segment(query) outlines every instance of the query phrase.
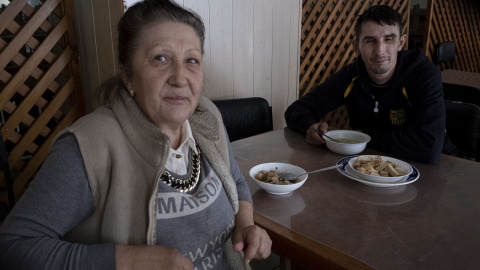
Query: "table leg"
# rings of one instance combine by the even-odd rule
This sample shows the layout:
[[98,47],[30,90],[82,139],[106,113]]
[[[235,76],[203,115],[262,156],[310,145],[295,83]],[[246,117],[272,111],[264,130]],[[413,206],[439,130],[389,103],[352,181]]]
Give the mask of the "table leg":
[[292,270],[291,265],[291,260],[282,256],[280,256],[280,270]]

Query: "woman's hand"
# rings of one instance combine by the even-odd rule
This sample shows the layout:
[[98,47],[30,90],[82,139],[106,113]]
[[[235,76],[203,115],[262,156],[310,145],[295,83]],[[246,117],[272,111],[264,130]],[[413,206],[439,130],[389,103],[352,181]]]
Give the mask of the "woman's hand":
[[319,146],[323,144],[325,144],[325,140],[323,139],[321,135],[314,131],[314,129],[315,129],[323,133],[327,132],[328,128],[328,124],[324,122],[320,122],[318,123],[312,124],[309,128],[306,133],[306,139],[307,143],[317,146]]
[[122,270],[125,269],[169,269],[182,270],[186,269],[190,270],[194,269],[192,262],[177,250],[172,248],[168,248],[160,246],[148,246],[144,245],[140,246],[134,246],[116,245],[116,269]]
[[244,250],[244,263],[247,264],[253,259],[264,259],[270,256],[272,242],[266,231],[253,223],[253,207],[249,202],[243,201],[239,201],[239,211],[235,217],[236,221],[235,229],[232,236],[233,247],[234,251],[239,252]]

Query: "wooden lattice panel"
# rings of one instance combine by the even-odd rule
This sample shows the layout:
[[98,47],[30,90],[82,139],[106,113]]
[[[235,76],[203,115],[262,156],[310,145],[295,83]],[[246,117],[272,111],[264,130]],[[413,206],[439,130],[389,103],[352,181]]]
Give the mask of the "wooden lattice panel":
[[[454,41],[456,44],[456,54],[453,69],[472,72],[480,72],[480,2],[469,0],[429,0],[427,11],[427,32],[424,43],[424,50],[429,58],[433,59],[435,44],[445,41]],[[442,70],[447,68],[446,64],[438,67]]]
[[[373,5],[386,4],[392,7],[402,14],[404,26],[403,33],[408,33],[409,25],[410,1],[396,0],[385,1],[365,0],[346,0],[342,1],[336,0],[303,0],[303,10],[301,35],[300,84],[299,88],[301,97],[324,81],[331,75],[339,70],[344,66],[352,62],[356,57],[352,43],[355,37],[354,25],[359,14],[363,13],[367,9]],[[344,108],[340,108],[336,111],[332,112],[326,116],[324,120],[328,123],[332,124],[339,128],[346,128],[348,125],[348,117]]]
[[[1,116],[0,129],[4,138],[8,155],[8,159],[14,181],[14,193],[18,198],[35,174],[45,158],[55,135],[79,117],[85,114],[79,67],[72,0],[42,0],[39,5],[32,7],[27,0],[14,0],[7,6],[2,6],[0,17],[0,110]],[[5,189],[5,181],[2,174],[0,180],[0,189]],[[1,192],[0,201],[6,201],[6,192]]]

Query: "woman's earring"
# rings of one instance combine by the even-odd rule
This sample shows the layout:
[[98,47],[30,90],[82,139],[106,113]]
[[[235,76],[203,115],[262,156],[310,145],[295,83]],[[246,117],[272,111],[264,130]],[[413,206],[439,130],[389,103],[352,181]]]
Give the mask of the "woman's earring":
[[129,92],[130,96],[133,97],[134,95],[134,91],[130,89]]

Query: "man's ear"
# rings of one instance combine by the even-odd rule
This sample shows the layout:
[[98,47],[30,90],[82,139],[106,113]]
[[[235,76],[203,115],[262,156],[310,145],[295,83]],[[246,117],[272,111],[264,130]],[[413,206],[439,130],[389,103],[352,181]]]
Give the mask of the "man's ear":
[[359,55],[360,57],[360,52],[358,47],[359,45],[358,41],[355,39],[353,39],[352,42],[354,50],[358,57]]
[[406,39],[406,34],[405,34],[401,36],[399,40],[399,44],[398,51],[401,51],[405,43]]

